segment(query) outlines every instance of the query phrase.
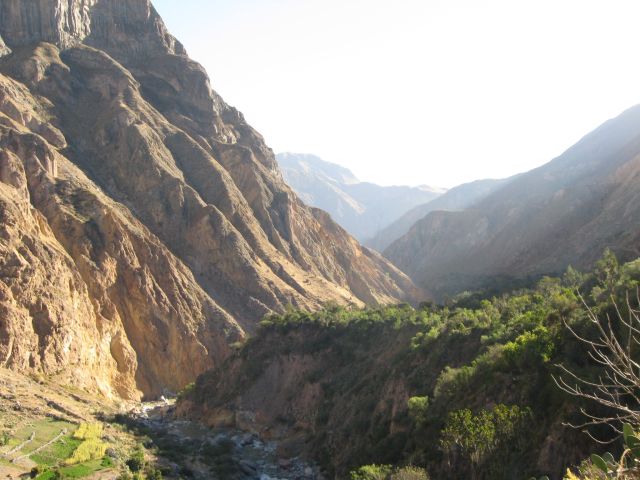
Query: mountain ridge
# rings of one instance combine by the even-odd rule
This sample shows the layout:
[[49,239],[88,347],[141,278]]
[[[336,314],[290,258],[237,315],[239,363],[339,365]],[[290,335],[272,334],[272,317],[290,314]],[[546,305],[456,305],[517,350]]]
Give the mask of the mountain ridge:
[[408,233],[385,250],[385,255],[406,271],[420,284],[427,284],[441,296],[492,285],[498,279],[498,283],[561,273],[569,265],[583,269],[589,268],[599,257],[605,248],[611,248],[624,261],[639,256],[640,222],[636,208],[640,201],[637,185],[640,180],[640,106],[635,106],[603,124],[551,162],[517,177],[464,212],[432,212],[413,226]]
[[362,182],[350,171],[342,166],[325,161],[315,155],[294,153],[279,153],[276,157],[282,169],[285,180],[305,202],[329,212],[336,221],[362,242],[372,237],[381,229],[415,206],[433,199],[444,193],[444,189],[421,185],[416,187],[400,186],[382,186],[369,182]]
[[[284,183],[272,152],[239,111],[227,105],[211,88],[207,74],[169,33],[149,0],[39,0],[35,2],[8,0],[0,4],[0,35],[8,47],[0,62],[0,128],[2,197],[0,213],[7,222],[0,245],[0,307],[4,313],[0,322],[0,365],[25,373],[41,373],[106,395],[127,398],[151,397],[177,390],[230,354],[232,344],[250,333],[264,314],[293,307],[316,308],[327,302],[362,304],[418,300],[424,295],[407,277],[378,254],[362,247],[322,211],[305,206]],[[33,247],[21,250],[20,240]],[[37,296],[28,284],[39,285]]]
[[503,184],[511,180],[512,177],[505,179],[491,179],[479,180],[454,187],[433,200],[415,207],[407,212],[401,217],[380,231],[373,238],[366,240],[365,244],[377,250],[382,252],[394,242],[408,232],[413,225],[432,211],[459,211],[470,207],[481,200]]

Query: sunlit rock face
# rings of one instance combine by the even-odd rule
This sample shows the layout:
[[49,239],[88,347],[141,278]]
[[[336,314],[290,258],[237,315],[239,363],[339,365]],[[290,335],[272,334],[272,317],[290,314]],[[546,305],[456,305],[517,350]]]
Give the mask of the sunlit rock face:
[[321,211],[305,206],[283,181],[271,150],[238,112],[212,90],[204,68],[189,59],[181,45],[169,33],[148,0],[57,1],[2,0],[0,10],[0,148],[0,365],[24,372],[40,372],[112,396],[135,398],[175,391],[228,356],[232,345],[253,330],[263,315],[288,307],[317,308],[328,302],[360,304],[420,300],[423,295],[406,276],[379,255],[364,248]]
[[0,30],[7,44],[13,47],[27,45],[39,42],[47,42],[66,48],[85,42],[105,49],[118,50],[129,55],[147,53],[151,50],[162,50],[174,53],[184,53],[183,49],[167,31],[161,19],[148,0],[121,0],[117,2],[112,0],[4,0],[0,6]]
[[0,29],[6,42],[15,47],[40,42],[49,42],[59,45],[64,48],[84,39],[90,33],[91,23],[90,13],[96,2],[95,0],[82,1],[34,0],[4,0],[0,6]]

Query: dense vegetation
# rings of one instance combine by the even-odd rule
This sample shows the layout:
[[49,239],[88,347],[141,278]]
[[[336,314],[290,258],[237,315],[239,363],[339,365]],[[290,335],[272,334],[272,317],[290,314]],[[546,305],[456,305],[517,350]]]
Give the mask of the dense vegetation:
[[[545,474],[556,478],[566,473],[567,467],[577,465],[591,453],[603,450],[589,436],[564,424],[584,422],[580,408],[594,408],[596,413],[603,413],[602,408],[568,394],[557,387],[552,377],[562,375],[558,363],[583,376],[597,378],[601,368],[587,357],[584,344],[573,335],[595,339],[598,333],[589,320],[585,303],[598,315],[616,317],[615,305],[627,307],[627,293],[636,291],[640,278],[640,260],[620,266],[609,251],[588,275],[569,268],[561,278],[543,278],[533,287],[489,298],[464,293],[442,306],[426,304],[417,309],[404,305],[359,310],[332,306],[315,313],[295,311],[269,316],[262,322],[260,332],[237,353],[244,365],[234,388],[212,394],[211,385],[219,379],[219,372],[202,376],[189,398],[198,402],[228,401],[233,395],[246,390],[277,357],[298,355],[319,359],[307,374],[307,383],[321,385],[324,398],[316,415],[310,450],[330,472],[343,479],[352,470],[354,478],[369,478],[355,470],[363,465],[379,465],[387,469],[385,475],[371,478],[388,478],[401,467],[411,465],[427,469],[432,478],[528,478]],[[615,440],[616,434],[601,426],[593,426],[590,434],[606,440]],[[396,405],[399,394],[390,392],[391,387],[409,393],[401,410]],[[294,424],[297,418],[284,410],[282,422]],[[622,444],[608,447],[615,455]]]

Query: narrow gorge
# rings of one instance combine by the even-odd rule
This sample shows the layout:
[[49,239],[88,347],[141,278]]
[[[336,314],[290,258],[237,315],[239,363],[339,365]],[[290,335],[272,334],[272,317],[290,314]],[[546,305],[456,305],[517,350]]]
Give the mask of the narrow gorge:
[[284,183],[272,152],[238,112],[212,90],[206,73],[169,33],[149,0],[3,0],[0,4],[0,34],[3,46],[0,62],[0,165],[2,226],[0,248],[0,365],[24,373],[41,373],[106,395],[133,399],[175,392],[229,355],[231,345],[245,337],[265,314],[293,308],[317,308],[327,302],[356,305],[421,300],[423,295],[408,278],[379,255],[363,247],[322,212],[305,206]]

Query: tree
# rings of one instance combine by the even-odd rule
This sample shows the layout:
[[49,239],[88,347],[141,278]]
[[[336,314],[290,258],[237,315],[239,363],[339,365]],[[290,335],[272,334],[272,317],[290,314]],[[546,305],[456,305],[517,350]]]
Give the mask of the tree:
[[[607,408],[612,413],[605,416],[588,413],[585,409],[580,409],[588,420],[581,425],[571,425],[577,428],[583,428],[595,425],[604,425],[610,427],[621,435],[623,424],[630,424],[637,430],[640,426],[640,364],[638,358],[640,351],[640,311],[632,307],[629,294],[627,294],[624,309],[612,297],[614,316],[607,314],[601,320],[592,308],[582,299],[589,323],[595,328],[597,335],[596,340],[590,340],[579,334],[565,322],[566,326],[577,339],[586,346],[589,358],[601,367],[597,379],[586,378],[570,370],[563,365],[559,365],[565,375],[554,376],[555,383],[563,390],[571,395],[589,400]],[[602,265],[609,265],[603,272],[614,265],[610,255],[608,260],[602,259]],[[636,291],[636,306],[640,301],[640,295]],[[608,274],[604,274],[603,279],[608,280]]]
[[575,290],[579,288],[583,284],[585,279],[585,275],[578,271],[569,264],[565,273],[562,278],[562,284],[567,287]]
[[426,397],[411,397],[408,401],[408,411],[410,416],[415,422],[419,426],[423,425],[426,421],[427,417],[427,411],[429,403],[429,398],[425,396]]
[[616,283],[619,277],[619,273],[620,269],[618,261],[614,253],[608,248],[604,252],[603,257],[595,264],[594,274],[600,285],[600,287],[593,288],[592,295],[595,301],[605,295],[613,295]]
[[426,470],[413,466],[397,468],[387,465],[367,465],[351,472],[350,476],[351,480],[429,480],[429,476]]
[[390,465],[367,465],[361,467],[356,470],[351,472],[351,480],[386,480],[388,476],[392,473],[393,469]]
[[129,459],[125,463],[133,473],[141,471],[144,467],[145,463],[144,452],[139,446],[133,453]]
[[443,450],[455,461],[455,457],[459,457],[469,466],[471,473],[471,478],[477,478],[492,454],[508,444],[510,450],[517,450],[522,447],[517,440],[520,432],[524,430],[532,416],[530,408],[522,408],[516,405],[510,406],[499,404],[491,410],[483,410],[475,415],[468,409],[451,412],[441,435],[440,443]]
[[429,480],[429,476],[426,470],[420,468],[414,467],[405,467],[396,470],[389,478],[391,480]]

